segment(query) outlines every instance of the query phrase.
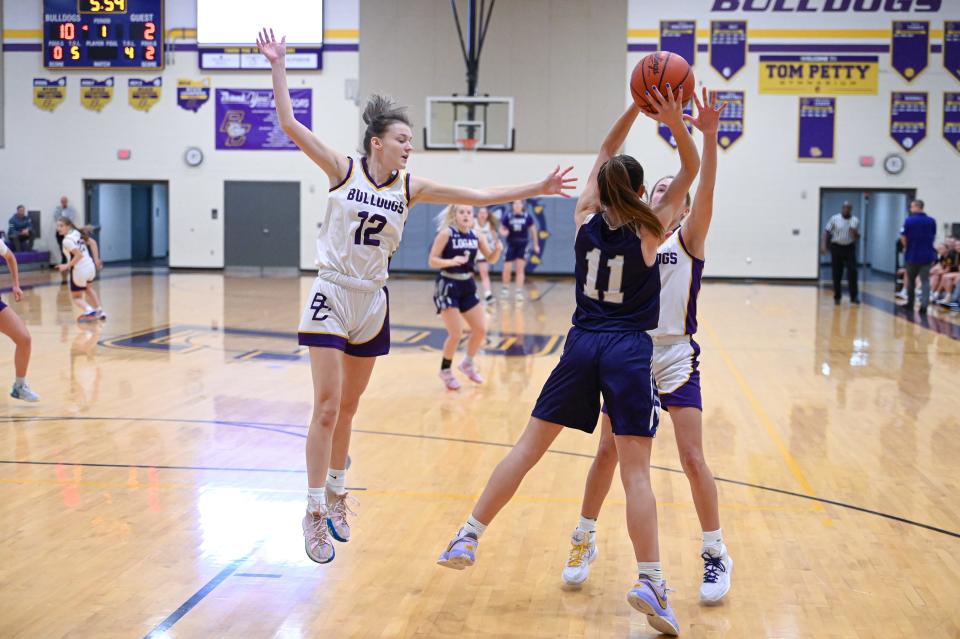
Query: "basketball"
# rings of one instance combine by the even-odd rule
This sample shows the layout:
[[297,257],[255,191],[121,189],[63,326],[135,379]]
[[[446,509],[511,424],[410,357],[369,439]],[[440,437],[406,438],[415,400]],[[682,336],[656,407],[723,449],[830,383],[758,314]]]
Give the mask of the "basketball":
[[652,112],[651,103],[645,97],[646,91],[652,91],[655,86],[666,97],[668,83],[674,93],[675,97],[679,97],[679,92],[682,86],[683,100],[684,105],[692,99],[695,88],[695,78],[692,69],[683,57],[674,53],[663,51],[657,51],[646,56],[636,65],[632,73],[630,82],[631,92],[635,102],[646,112]]

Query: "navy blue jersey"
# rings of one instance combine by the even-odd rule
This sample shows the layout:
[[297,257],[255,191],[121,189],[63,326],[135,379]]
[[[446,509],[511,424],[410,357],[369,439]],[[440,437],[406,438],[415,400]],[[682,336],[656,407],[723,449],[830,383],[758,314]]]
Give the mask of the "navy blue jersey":
[[514,244],[525,244],[529,239],[529,233],[528,229],[535,224],[533,217],[528,211],[520,215],[514,215],[512,211],[503,215],[502,220],[502,226],[508,230],[507,242]]
[[658,326],[660,285],[659,264],[647,266],[644,260],[640,238],[627,226],[611,229],[601,214],[594,214],[580,228],[575,242],[576,308],[573,318],[574,325],[587,330],[606,331],[652,330]]
[[468,261],[463,265],[443,268],[443,271],[454,273],[473,273],[475,259],[478,252],[479,242],[477,237],[472,229],[464,233],[459,231],[454,225],[448,228],[450,235],[440,257],[446,259],[451,259],[460,255],[464,255],[468,257]]

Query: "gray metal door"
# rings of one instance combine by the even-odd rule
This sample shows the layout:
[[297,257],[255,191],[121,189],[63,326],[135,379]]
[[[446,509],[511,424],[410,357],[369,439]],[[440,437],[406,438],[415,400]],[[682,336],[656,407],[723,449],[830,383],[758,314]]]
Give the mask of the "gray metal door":
[[225,266],[299,268],[300,238],[300,182],[268,182],[226,181],[224,202],[225,238]]

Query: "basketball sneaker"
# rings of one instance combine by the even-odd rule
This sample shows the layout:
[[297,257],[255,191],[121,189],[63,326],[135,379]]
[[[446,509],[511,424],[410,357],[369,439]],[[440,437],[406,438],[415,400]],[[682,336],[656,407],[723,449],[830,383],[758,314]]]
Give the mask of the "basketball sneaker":
[[107,315],[105,313],[102,309],[96,309],[97,315],[97,319],[104,321],[107,319]]
[[517,290],[515,297],[516,301],[519,302],[523,302],[525,299],[525,294],[523,290]]
[[11,391],[10,396],[14,398],[29,402],[38,402],[40,398],[37,394],[31,390],[25,382],[23,383],[14,383]]
[[567,585],[579,585],[585,582],[589,575],[589,565],[598,557],[598,551],[595,544],[595,533],[591,533],[575,530],[571,539],[572,544],[567,562],[562,574],[563,580]]
[[709,604],[718,603],[730,589],[733,562],[725,546],[719,555],[715,556],[710,551],[704,551],[701,555],[704,562],[704,572],[703,579],[700,589],[700,601]]
[[485,381],[476,369],[472,362],[463,361],[458,365],[458,369],[473,382],[477,384],[481,384]]
[[356,505],[359,501],[347,493],[340,495],[328,489],[326,495],[326,502],[328,506],[327,519],[327,523],[330,533],[335,540],[344,543],[350,541],[350,526],[347,515],[355,516],[358,514],[350,508],[350,504]]
[[461,386],[455,376],[450,369],[442,369],[439,374],[439,378],[443,381],[447,389],[452,391],[459,390]]
[[647,620],[650,626],[663,634],[675,636],[679,635],[680,627],[673,610],[667,600],[667,591],[666,582],[656,585],[646,577],[641,576],[635,585],[627,594],[627,599],[631,606],[640,612],[647,615]]
[[501,288],[500,294],[501,298],[505,299],[509,297],[509,288],[505,286],[505,287]]
[[486,291],[485,294],[484,300],[487,305],[492,304],[494,301],[494,296],[492,292],[490,291]]
[[437,564],[446,567],[461,570],[474,564],[476,560],[476,553],[478,546],[478,539],[473,533],[465,533],[461,530],[458,534],[448,545],[437,560]]
[[91,310],[78,316],[77,321],[82,323],[86,322],[97,321],[98,317],[98,314],[96,310]]
[[305,542],[306,553],[310,559],[317,563],[324,564],[331,562],[335,555],[335,549],[328,536],[327,514],[323,512],[312,512],[308,510],[305,515],[302,524]]

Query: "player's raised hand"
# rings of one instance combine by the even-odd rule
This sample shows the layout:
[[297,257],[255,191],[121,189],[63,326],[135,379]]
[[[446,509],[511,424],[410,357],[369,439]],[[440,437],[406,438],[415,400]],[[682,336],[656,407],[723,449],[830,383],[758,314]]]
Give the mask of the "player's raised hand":
[[284,62],[286,49],[286,39],[284,35],[279,43],[277,42],[272,29],[265,28],[257,35],[257,45],[260,52],[267,58],[271,65]]
[[544,195],[559,195],[569,198],[570,196],[566,191],[574,189],[578,178],[574,177],[567,177],[568,173],[573,170],[572,165],[561,171],[560,166],[558,166],[544,179],[540,193]]
[[675,96],[669,83],[665,86],[667,90],[666,96],[661,94],[658,87],[654,86],[651,91],[647,91],[645,95],[652,111],[644,110],[645,115],[669,127],[682,126],[683,122],[682,106],[683,102],[683,90],[682,85],[678,90],[678,95]]
[[703,97],[702,103],[695,93],[693,97],[697,108],[697,113],[696,117],[684,114],[683,119],[706,135],[717,133],[719,126],[720,115],[727,105],[727,103],[718,104],[716,100],[716,94],[710,94],[704,86],[702,91]]

